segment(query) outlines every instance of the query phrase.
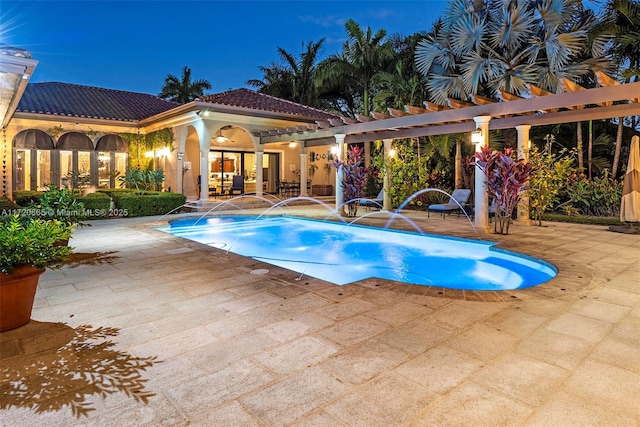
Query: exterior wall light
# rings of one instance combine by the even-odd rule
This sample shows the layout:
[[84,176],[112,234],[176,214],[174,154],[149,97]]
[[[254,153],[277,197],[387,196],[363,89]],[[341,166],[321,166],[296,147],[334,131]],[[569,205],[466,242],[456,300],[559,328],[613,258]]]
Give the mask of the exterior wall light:
[[474,144],[480,144],[483,142],[483,138],[482,131],[479,129],[477,129],[472,132],[471,133],[471,142]]

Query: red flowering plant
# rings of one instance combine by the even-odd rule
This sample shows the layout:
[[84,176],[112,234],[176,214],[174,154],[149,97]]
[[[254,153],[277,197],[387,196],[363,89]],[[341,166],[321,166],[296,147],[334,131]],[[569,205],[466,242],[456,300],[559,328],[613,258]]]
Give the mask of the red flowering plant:
[[364,191],[367,179],[370,173],[369,168],[364,166],[364,149],[356,145],[351,145],[347,152],[347,158],[343,161],[338,158],[334,158],[333,165],[338,169],[342,168],[343,175],[341,182],[343,187],[344,199],[347,204],[349,217],[355,217],[360,203],[360,199],[364,197]]
[[485,146],[481,152],[475,153],[476,162],[487,176],[487,192],[490,198],[495,199],[496,210],[494,231],[499,234],[508,234],[509,227],[513,211],[517,205],[521,193],[528,189],[527,183],[532,170],[532,164],[522,159],[516,159],[514,148],[505,148],[502,153]]

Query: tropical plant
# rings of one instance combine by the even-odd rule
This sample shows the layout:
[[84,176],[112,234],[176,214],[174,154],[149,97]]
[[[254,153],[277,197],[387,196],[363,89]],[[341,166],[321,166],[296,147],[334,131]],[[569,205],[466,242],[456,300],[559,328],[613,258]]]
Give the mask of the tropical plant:
[[164,178],[164,172],[162,169],[148,170],[141,170],[137,168],[129,168],[124,176],[119,177],[119,180],[125,185],[130,188],[135,188],[137,193],[141,195],[152,189],[162,185]]
[[496,151],[485,145],[480,152],[476,153],[476,162],[486,175],[487,192],[490,198],[494,198],[496,209],[494,227],[495,232],[501,234],[508,234],[510,224],[513,211],[517,205],[520,195],[527,189],[526,185],[532,169],[532,164],[522,159],[515,159],[515,150],[511,148],[506,148],[501,152]]
[[78,200],[74,191],[66,188],[61,188],[55,185],[49,185],[47,189],[42,195],[37,202],[32,202],[27,208],[30,217],[34,217],[42,219],[55,219],[67,225],[75,224],[81,226],[89,225],[81,222],[85,217],[84,204]]
[[611,178],[606,170],[602,177],[597,177],[592,180],[581,179],[572,181],[566,186],[566,193],[569,200],[562,205],[568,205],[580,215],[618,217],[622,194],[622,183]]
[[263,80],[251,79],[246,82],[250,85],[256,87],[260,92],[313,107],[320,107],[321,103],[316,85],[316,77],[318,57],[322,49],[325,38],[315,42],[309,41],[306,46],[306,50],[301,54],[300,59],[296,59],[294,55],[282,48],[278,47],[279,56],[285,65],[273,63],[267,67],[258,67],[263,74]]
[[612,64],[605,54],[607,37],[596,37],[589,44],[588,34],[596,22],[595,16],[583,8],[580,0],[554,0],[545,2],[525,1],[484,1],[452,0],[445,11],[442,20],[436,24],[433,34],[424,39],[416,49],[416,62],[418,70],[426,77],[431,99],[435,102],[444,105],[449,97],[465,100],[472,94],[494,96],[499,89],[516,94],[525,94],[528,90],[527,84],[531,83],[549,91],[556,92],[563,78],[576,81],[593,71],[600,70],[607,71]]
[[189,67],[185,66],[182,71],[182,76],[179,78],[171,74],[167,75],[164,82],[161,93],[157,95],[161,98],[182,103],[187,103],[204,95],[204,90],[212,89],[209,81],[203,79],[194,81],[192,81],[191,70]]
[[39,269],[60,267],[62,262],[68,258],[73,249],[67,246],[59,245],[60,241],[70,238],[75,226],[66,224],[57,220],[51,220],[35,219],[25,222],[16,214],[8,221],[0,221],[0,273],[10,275],[16,266],[29,265]]
[[[374,35],[370,27],[364,30],[351,18],[344,24],[348,39],[343,45],[341,53],[329,57],[320,63],[318,79],[319,86],[323,91],[330,92],[338,87],[345,93],[344,89],[357,90],[361,96],[362,111],[364,115],[369,115],[371,109],[370,96],[370,91],[374,75],[386,69],[388,62],[393,58],[393,52],[390,45],[384,40],[386,36],[386,30],[380,28]],[[350,96],[345,94],[347,100]]]
[[364,149],[356,145],[351,145],[347,152],[347,158],[343,161],[336,157],[332,164],[337,169],[342,170],[342,183],[344,194],[344,198],[348,208],[348,217],[355,217],[360,203],[360,199],[364,197],[364,189],[370,172],[368,168],[364,166]]
[[550,151],[539,152],[535,147],[530,154],[530,162],[533,168],[529,181],[529,188],[528,192],[530,213],[534,220],[541,226],[543,214],[558,202],[561,189],[565,187],[569,178],[575,171],[573,164],[574,160],[565,150],[556,155]]

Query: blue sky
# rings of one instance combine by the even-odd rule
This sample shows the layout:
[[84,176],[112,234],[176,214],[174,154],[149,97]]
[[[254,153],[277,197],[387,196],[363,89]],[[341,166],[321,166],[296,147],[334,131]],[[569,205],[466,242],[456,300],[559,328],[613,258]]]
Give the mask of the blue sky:
[[258,68],[279,60],[277,46],[299,56],[304,42],[326,39],[323,57],[339,51],[346,38],[344,24],[347,19],[353,19],[364,28],[370,26],[374,32],[383,27],[389,32],[409,35],[421,30],[429,30],[446,5],[445,1],[133,1],[10,1],[0,0],[0,42],[31,51],[33,58],[40,61],[31,82],[57,81],[154,94],[159,93],[167,73],[179,76],[184,65],[191,67],[193,79],[206,79],[212,83],[211,93],[247,86],[246,80],[263,77]]

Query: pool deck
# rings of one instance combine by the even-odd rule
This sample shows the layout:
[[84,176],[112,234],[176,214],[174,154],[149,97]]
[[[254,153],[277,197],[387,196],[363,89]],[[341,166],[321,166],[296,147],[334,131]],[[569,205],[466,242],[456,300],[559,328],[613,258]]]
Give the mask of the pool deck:
[[[546,284],[518,292],[462,292],[370,279],[341,287],[154,230],[154,217],[93,221],[92,226],[78,229],[70,244],[76,248],[74,258],[60,270],[48,271],[41,277],[31,323],[21,328],[0,334],[1,370],[0,425],[5,426],[483,426],[639,426],[640,417],[640,236],[609,232],[606,227],[543,222],[542,227],[513,224],[508,236],[479,233],[483,239],[499,242],[499,247],[543,258],[560,268],[558,276]],[[391,222],[394,227],[413,229],[412,222],[428,233],[475,237],[467,219],[412,212]],[[319,207],[287,208],[287,213],[323,218],[327,213]],[[388,224],[389,214],[369,213],[360,223],[381,226]]]

